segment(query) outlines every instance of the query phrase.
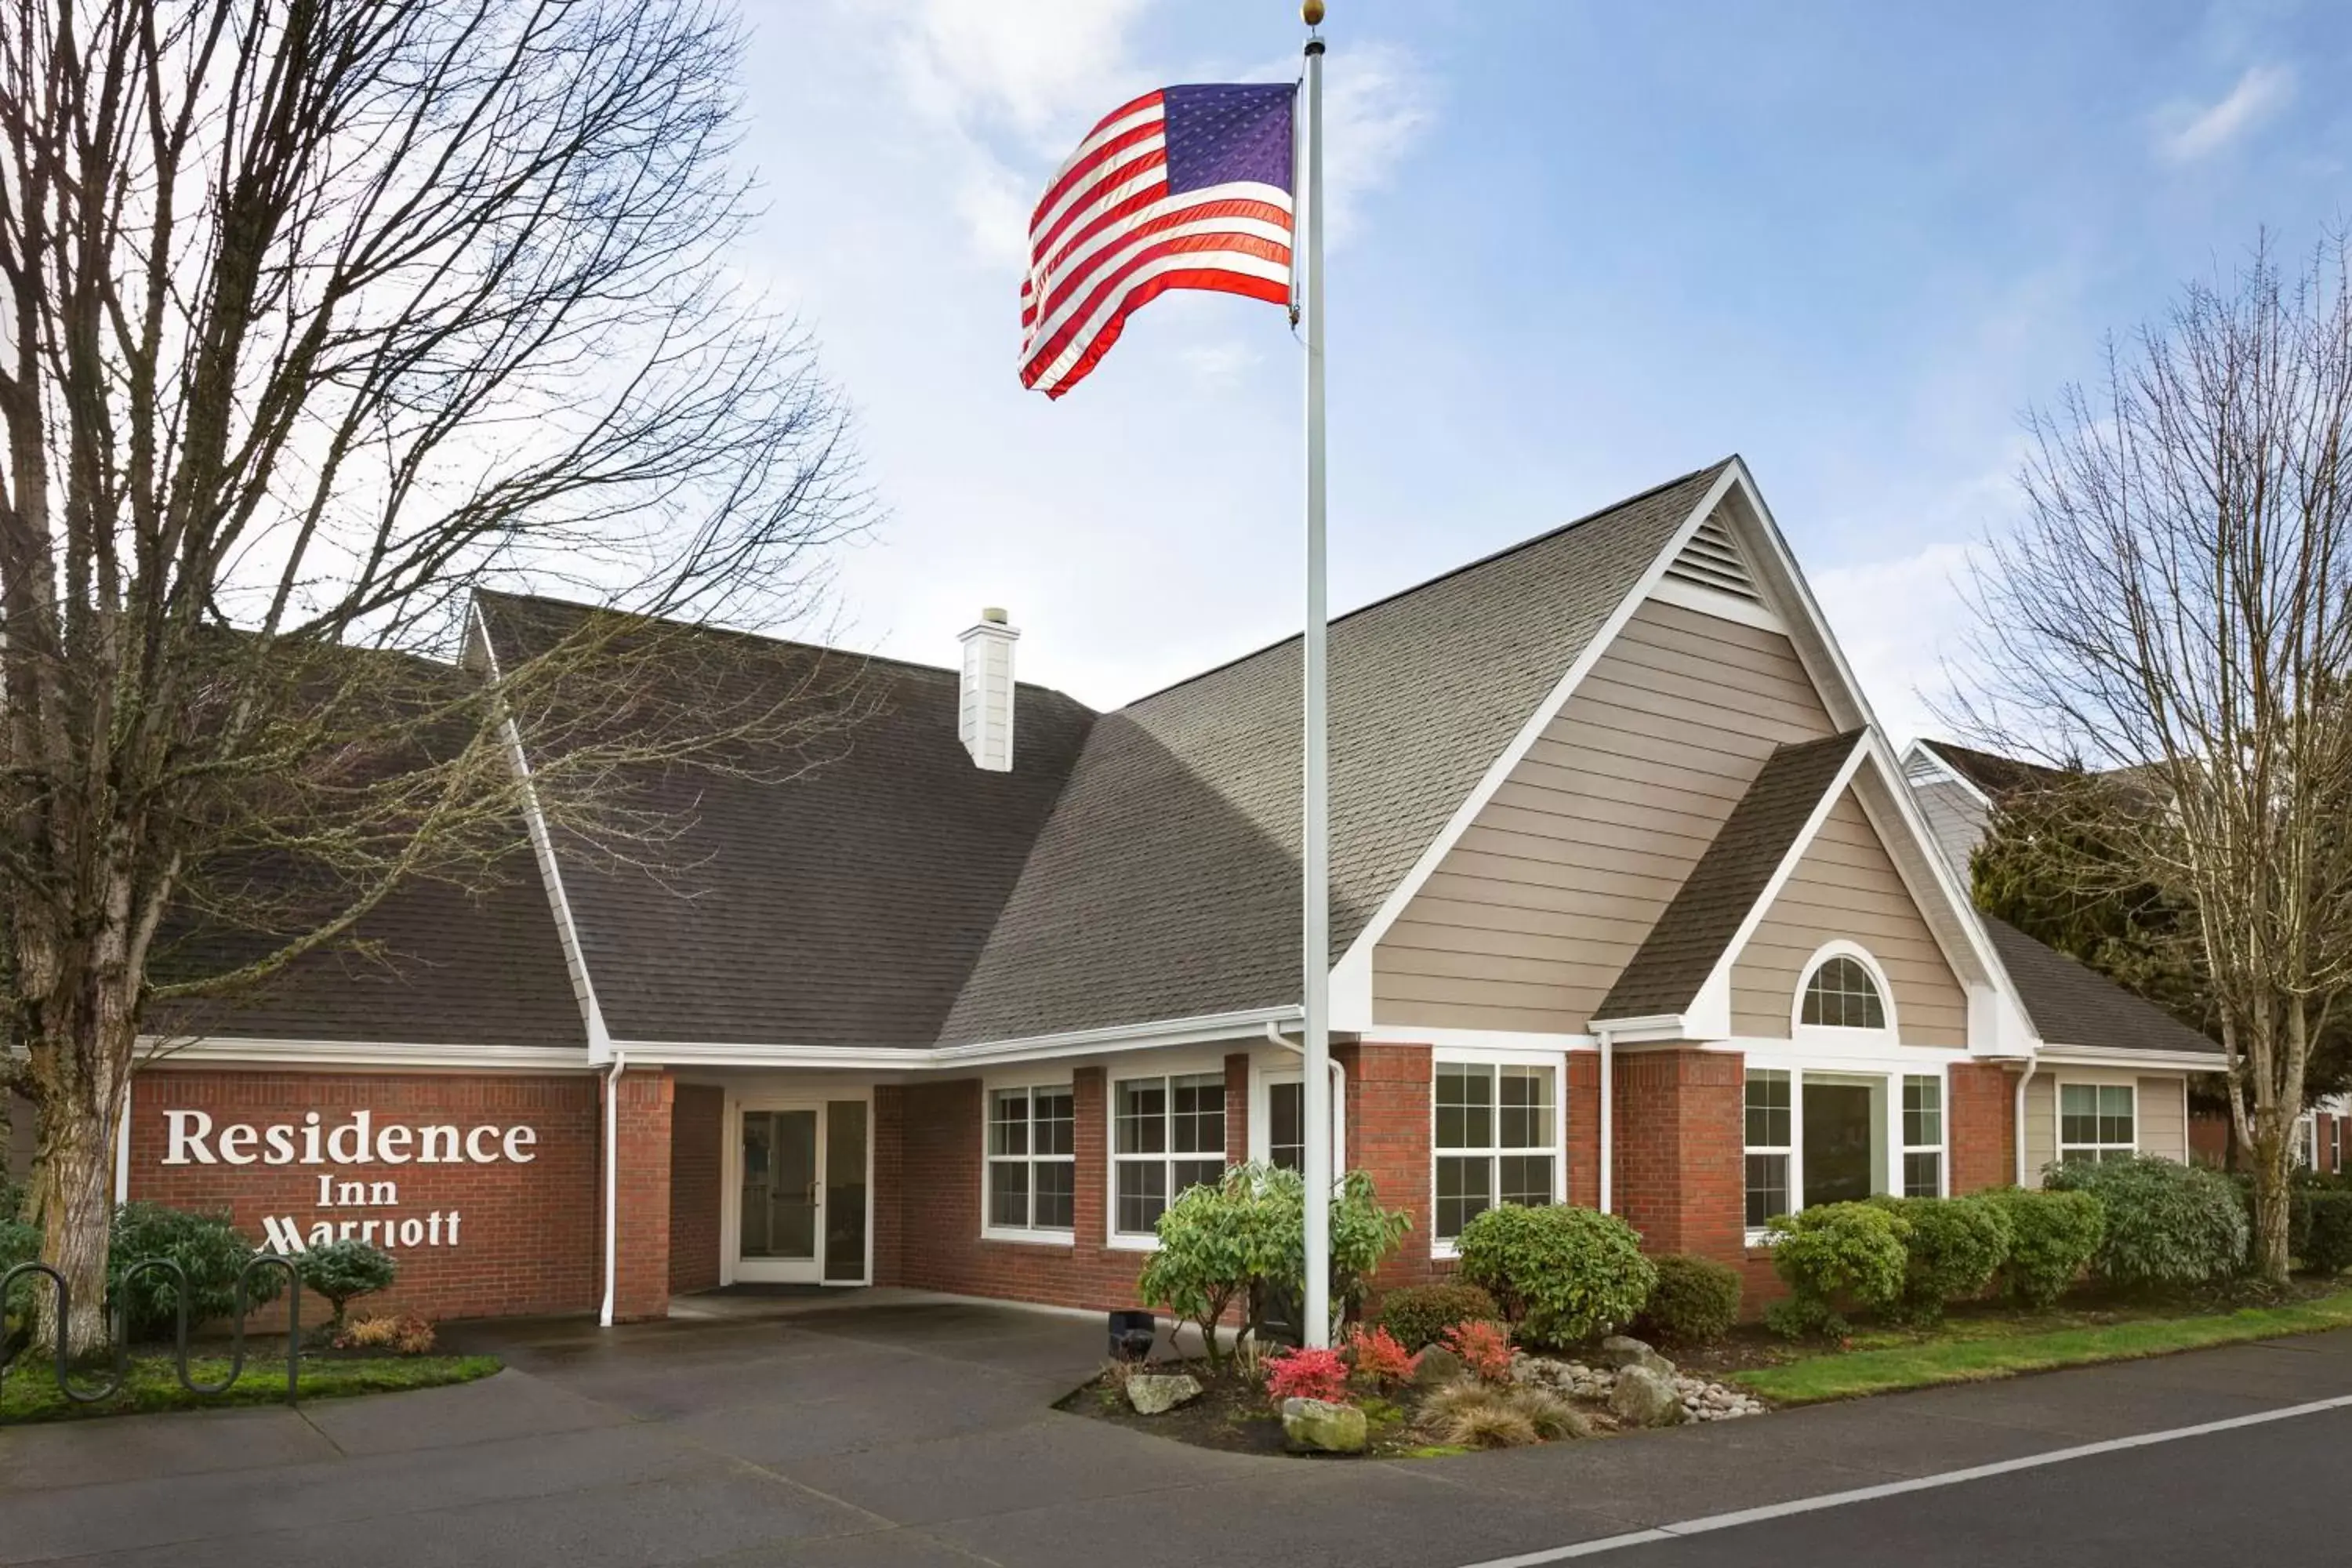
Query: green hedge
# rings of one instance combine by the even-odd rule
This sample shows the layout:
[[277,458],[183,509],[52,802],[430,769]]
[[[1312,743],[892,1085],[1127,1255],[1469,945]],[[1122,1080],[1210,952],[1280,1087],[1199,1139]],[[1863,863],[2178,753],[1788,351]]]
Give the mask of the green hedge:
[[1843,1331],[1845,1310],[1852,1308],[1885,1311],[1899,1305],[1908,1276],[1910,1225],[1888,1208],[1869,1203],[1850,1202],[1823,1205],[1770,1220],[1766,1233],[1776,1271],[1790,1289],[1791,1296],[1767,1308],[1766,1321],[1779,1332],[1793,1337],[1808,1333]]
[[2010,1251],[1999,1277],[2005,1295],[2021,1304],[2037,1309],[2051,1306],[2082,1278],[2098,1252],[2105,1233],[2105,1211],[2098,1200],[2084,1193],[2004,1187],[1979,1194],[1984,1201],[1999,1208],[2010,1226]]
[[1501,1317],[1501,1309],[1489,1292],[1474,1285],[1449,1282],[1399,1288],[1381,1296],[1376,1316],[1379,1326],[1385,1329],[1409,1351],[1417,1352],[1442,1340],[1448,1331],[1465,1322],[1494,1321]]
[[2218,1173],[2152,1156],[2136,1156],[2128,1159],[2053,1165],[2044,1176],[2045,1189],[2087,1193],[2099,1202],[2105,1218],[2105,1235],[2092,1265],[2095,1274],[2109,1284],[2128,1288],[2200,1284],[2233,1276],[2245,1265],[2250,1230],[2245,1207],[2234,1184]]
[[1647,1300],[1634,1322],[1634,1331],[1644,1339],[1687,1345],[1704,1345],[1723,1338],[1738,1321],[1743,1288],[1738,1271],[1714,1260],[1689,1255],[1669,1253],[1652,1259],[1657,1276]]
[[1876,1198],[1872,1201],[1907,1224],[1906,1280],[1899,1304],[1900,1315],[1916,1323],[1939,1321],[1948,1304],[1982,1296],[2010,1255],[2012,1238],[2010,1220],[2000,1206],[1977,1195],[1951,1197]]

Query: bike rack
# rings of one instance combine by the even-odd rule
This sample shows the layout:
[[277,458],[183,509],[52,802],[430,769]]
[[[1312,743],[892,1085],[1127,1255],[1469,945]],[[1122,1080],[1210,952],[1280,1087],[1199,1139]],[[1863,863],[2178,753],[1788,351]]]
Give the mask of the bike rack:
[[[152,1270],[168,1274],[174,1286],[174,1369],[180,1384],[190,1393],[205,1397],[225,1394],[241,1379],[247,1362],[246,1321],[252,1308],[251,1283],[256,1270],[283,1269],[289,1302],[286,1362],[288,1405],[299,1404],[300,1346],[300,1279],[292,1260],[277,1254],[257,1254],[238,1273],[229,1374],[214,1384],[195,1382],[190,1365],[187,1278],[183,1265],[169,1258],[145,1258],[131,1265],[121,1276],[114,1314],[111,1377],[102,1387],[86,1390],[73,1386],[71,1360],[65,1339],[59,1336],[54,1350],[54,1377],[63,1397],[78,1405],[94,1405],[119,1394],[126,1384],[130,1368],[128,1287]],[[71,1290],[61,1273],[49,1265],[31,1260],[0,1274],[0,1319],[19,1279],[45,1277],[56,1290],[57,1322],[70,1321]],[[10,1362],[0,1359],[0,1393],[4,1393]],[[0,1424],[5,1424],[5,1400],[0,1400]]]

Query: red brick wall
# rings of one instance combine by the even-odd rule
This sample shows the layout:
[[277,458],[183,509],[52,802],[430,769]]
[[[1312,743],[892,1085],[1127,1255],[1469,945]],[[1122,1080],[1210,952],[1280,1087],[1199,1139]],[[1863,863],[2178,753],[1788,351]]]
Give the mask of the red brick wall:
[[1250,1160],[1250,1058],[1245,1052],[1227,1055],[1223,1061],[1226,1158],[1228,1165],[1241,1164]]
[[1371,1177],[1378,1200],[1384,1208],[1406,1210],[1412,1226],[1399,1249],[1372,1279],[1374,1291],[1428,1281],[1439,1272],[1431,1257],[1433,1215],[1431,1204],[1432,1054],[1425,1045],[1359,1044],[1337,1046],[1333,1052],[1346,1072],[1349,1168],[1363,1171]]
[[1741,1058],[1729,1054],[1670,1048],[1657,1051],[1618,1051],[1613,1068],[1614,1207],[1641,1233],[1650,1252],[1690,1252],[1741,1267],[1748,1260],[1744,1239],[1743,1076]]
[[672,1113],[670,1167],[670,1291],[681,1294],[718,1288],[721,1279],[720,1220],[722,1210],[724,1091],[716,1086],[677,1085]]
[[1948,1070],[1950,1100],[1946,1132],[1950,1192],[1958,1194],[2011,1184],[2015,1178],[2015,1091],[2019,1075],[1991,1064],[1955,1063]]
[[[436,1212],[460,1217],[457,1246],[392,1247],[401,1274],[394,1289],[361,1309],[413,1311],[436,1319],[580,1311],[594,1307],[601,1289],[598,1079],[593,1076],[331,1074],[175,1069],[143,1071],[134,1086],[130,1196],[191,1210],[228,1209],[241,1229],[261,1241],[265,1215],[299,1222],[306,1236],[317,1221],[425,1219]],[[317,1110],[330,1130],[364,1108],[375,1125],[531,1126],[538,1138],[527,1163],[302,1165],[164,1164],[167,1110],[198,1110],[212,1117],[215,1152],[220,1130],[233,1124],[301,1126],[306,1111]],[[319,1207],[319,1177],[394,1183],[395,1206],[343,1210]],[[306,1321],[324,1306],[305,1303]]]
[[979,1079],[910,1083],[894,1090],[887,1111],[877,1104],[877,1283],[1096,1310],[1135,1305],[1134,1285],[1145,1255],[1106,1247],[1108,1163],[1105,1076],[1101,1068],[1080,1068],[1074,1075],[1076,1186],[1073,1240],[1066,1244],[996,1241],[982,1238],[983,1094]]
[[667,1072],[624,1072],[617,1087],[617,1143],[615,1321],[635,1321],[667,1317],[670,1290],[671,1147],[674,1081]]
[[1598,1052],[1581,1051],[1569,1055],[1566,1071],[1566,1109],[1567,1131],[1566,1162],[1567,1202],[1590,1207],[1599,1205],[1600,1107]]

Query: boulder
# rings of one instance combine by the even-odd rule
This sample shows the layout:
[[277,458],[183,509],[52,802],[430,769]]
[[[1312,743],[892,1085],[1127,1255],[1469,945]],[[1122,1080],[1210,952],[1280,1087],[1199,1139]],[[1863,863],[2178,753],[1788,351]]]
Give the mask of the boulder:
[[1449,1347],[1434,1343],[1420,1352],[1413,1364],[1412,1382],[1418,1387],[1437,1387],[1453,1382],[1465,1375],[1465,1368],[1461,1357]]
[[1636,1363],[1619,1369],[1610,1400],[1611,1411],[1623,1425],[1646,1427],[1675,1425],[1685,1417],[1680,1396],[1672,1377]]
[[1677,1374],[1675,1364],[1643,1342],[1627,1336],[1612,1335],[1602,1340],[1600,1346],[1600,1359],[1605,1366],[1617,1369],[1638,1365],[1657,1373],[1670,1381]]
[[1203,1390],[1198,1380],[1188,1374],[1136,1373],[1126,1379],[1125,1389],[1129,1403],[1139,1415],[1153,1415],[1168,1412],[1197,1398]]
[[1290,1397],[1282,1402],[1282,1415],[1286,1447],[1294,1452],[1348,1454],[1363,1452],[1368,1443],[1368,1422],[1363,1411],[1354,1406],[1300,1397]]

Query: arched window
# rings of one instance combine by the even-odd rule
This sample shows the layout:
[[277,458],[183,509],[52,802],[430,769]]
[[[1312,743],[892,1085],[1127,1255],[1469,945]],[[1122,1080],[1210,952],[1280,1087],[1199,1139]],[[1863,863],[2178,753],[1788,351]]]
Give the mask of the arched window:
[[1813,971],[1803,994],[1800,1021],[1803,1026],[1884,1030],[1886,1026],[1885,1005],[1875,979],[1860,961],[1841,953],[1828,959]]

